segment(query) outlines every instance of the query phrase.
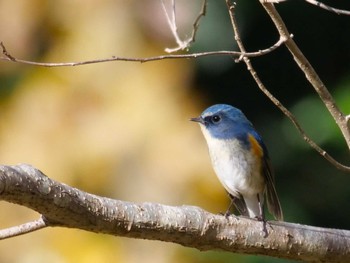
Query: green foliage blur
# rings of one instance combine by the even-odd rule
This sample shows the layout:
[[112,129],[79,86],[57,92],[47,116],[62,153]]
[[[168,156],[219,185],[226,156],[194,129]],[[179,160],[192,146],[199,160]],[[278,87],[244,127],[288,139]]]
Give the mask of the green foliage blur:
[[[194,204],[216,214],[226,210],[228,203],[227,196],[212,171],[204,140],[197,125],[187,122],[189,118],[199,115],[204,108],[215,103],[229,103],[243,110],[263,136],[275,168],[277,189],[284,211],[286,221],[324,227],[349,229],[350,176],[337,170],[307,145],[288,120],[258,89],[243,63],[236,63],[231,57],[207,57],[194,60],[173,60],[143,63],[119,62],[97,64],[77,67],[45,68],[0,61],[0,163],[5,164],[30,163],[52,178],[95,194],[136,202],[156,202],[171,205]],[[26,1],[0,1],[0,38],[13,56],[27,60],[53,62],[80,61],[114,56],[133,57],[145,57],[163,54],[165,48],[176,46],[159,1],[119,1],[115,0],[61,1],[30,0]],[[292,262],[267,257],[242,255],[213,251],[203,252],[169,243],[121,238],[95,234],[71,229],[53,228],[2,241],[0,245],[0,262],[82,262],[200,262]],[[350,114],[350,39],[347,31],[350,27],[350,17],[336,15],[300,1],[289,1],[277,6],[296,42],[319,74],[345,114]],[[268,55],[251,60],[266,87],[292,111],[310,136],[339,161],[349,164],[349,152],[338,128],[286,49],[282,47]],[[220,50],[237,50],[225,2],[208,0],[207,14],[201,21],[196,41],[189,52]],[[269,47],[277,41],[278,35],[269,18],[257,1],[237,1],[236,10],[243,40],[249,52]],[[5,228],[37,218],[38,214],[25,208],[1,202],[0,227]],[[201,5],[201,1],[182,1],[177,2],[179,28],[181,35],[189,35],[192,23]],[[350,9],[349,2],[337,1],[338,7]]]

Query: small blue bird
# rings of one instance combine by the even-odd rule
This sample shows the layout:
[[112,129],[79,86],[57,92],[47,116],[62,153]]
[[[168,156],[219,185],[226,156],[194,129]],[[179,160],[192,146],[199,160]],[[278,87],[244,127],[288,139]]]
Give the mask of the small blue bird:
[[268,211],[278,220],[284,221],[281,206],[274,185],[274,177],[267,150],[260,135],[256,131],[251,123],[239,109],[225,104],[217,104],[208,108],[197,118],[191,118],[190,120],[199,123],[203,134],[207,142],[212,163],[215,172],[221,183],[229,194],[232,202],[227,213],[228,214],[233,203],[241,215],[247,216],[261,220],[265,220],[263,207],[264,201],[264,196],[266,195]]

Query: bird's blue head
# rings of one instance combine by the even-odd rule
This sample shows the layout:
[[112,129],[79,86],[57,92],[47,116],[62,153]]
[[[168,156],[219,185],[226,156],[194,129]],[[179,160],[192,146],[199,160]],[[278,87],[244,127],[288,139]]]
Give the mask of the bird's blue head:
[[224,104],[216,104],[206,109],[199,117],[190,119],[193,121],[200,123],[201,127],[209,133],[211,137],[218,139],[224,139],[241,138],[246,137],[247,132],[255,131],[252,125],[245,116],[240,110],[232,106]]

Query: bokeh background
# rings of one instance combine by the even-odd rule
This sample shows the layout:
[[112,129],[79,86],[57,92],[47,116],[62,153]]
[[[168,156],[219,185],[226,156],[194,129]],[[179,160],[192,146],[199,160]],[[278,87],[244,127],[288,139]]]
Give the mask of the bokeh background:
[[[243,63],[235,63],[231,57],[209,57],[193,60],[167,60],[147,63],[115,62],[74,67],[46,68],[0,61],[0,163],[5,164],[30,163],[52,178],[95,194],[136,202],[155,202],[170,205],[196,205],[214,213],[225,211],[228,204],[227,196],[213,173],[204,140],[197,125],[188,121],[190,117],[198,116],[203,109],[214,103],[229,103],[241,108],[263,136],[276,171],[277,188],[287,221],[324,227],[350,229],[350,205],[350,176],[338,171],[308,146],[290,123],[258,89]],[[0,38],[13,56],[29,60],[47,62],[80,61],[114,56],[145,57],[164,54],[164,49],[175,45],[159,1],[77,0],[46,1],[42,0],[12,1],[0,0]],[[0,262],[36,263],[145,262],[293,262],[284,260],[219,252],[202,252],[170,243],[122,238],[96,234],[72,229],[52,228],[0,242]],[[345,113],[350,114],[350,17],[336,15],[306,4],[304,1],[291,1],[277,6],[295,40],[313,65]],[[349,164],[349,152],[338,129],[285,48],[281,47],[273,53],[252,60],[265,85],[294,113],[311,137],[339,160]],[[196,43],[190,48],[190,52],[218,50],[237,50],[224,1],[208,0],[207,14],[201,22]],[[258,1],[237,1],[237,14],[243,39],[248,50],[253,51],[268,47],[277,41],[278,35]],[[36,219],[38,214],[23,207],[1,202],[0,227],[4,228]],[[201,7],[201,1],[184,1],[177,1],[179,29],[182,36],[191,34],[191,25]],[[346,0],[337,2],[341,8],[350,8]]]

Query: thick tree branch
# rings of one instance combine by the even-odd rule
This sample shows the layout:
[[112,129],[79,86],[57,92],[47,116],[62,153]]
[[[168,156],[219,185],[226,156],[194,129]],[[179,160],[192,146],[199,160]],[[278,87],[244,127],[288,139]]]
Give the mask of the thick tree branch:
[[293,39],[287,37],[290,35],[287,28],[279,14],[272,3],[267,3],[263,0],[260,1],[262,5],[272,20],[281,37],[287,38],[285,44],[288,49],[299,67],[304,73],[307,79],[316,91],[330,113],[340,129],[346,142],[349,149],[350,149],[350,130],[347,124],[346,117],[336,104],[334,99],[328,90],[325,86],[312,66],[307,59],[303,54],[296,44]]
[[[350,231],[320,228],[289,223],[272,221],[267,223],[268,235],[265,239],[262,229],[262,222],[243,217],[214,215],[197,207],[189,206],[174,207],[151,203],[142,203],[138,204],[105,198],[87,193],[50,179],[40,171],[29,165],[22,164],[14,166],[0,166],[0,200],[3,200],[28,207],[40,213],[45,220],[38,220],[39,226],[57,226],[81,229],[94,232],[120,236],[172,242],[202,250],[223,250],[238,253],[244,253],[266,255],[277,257],[317,262],[348,262],[350,258]],[[7,229],[0,231],[0,236],[4,238],[3,232]]]

